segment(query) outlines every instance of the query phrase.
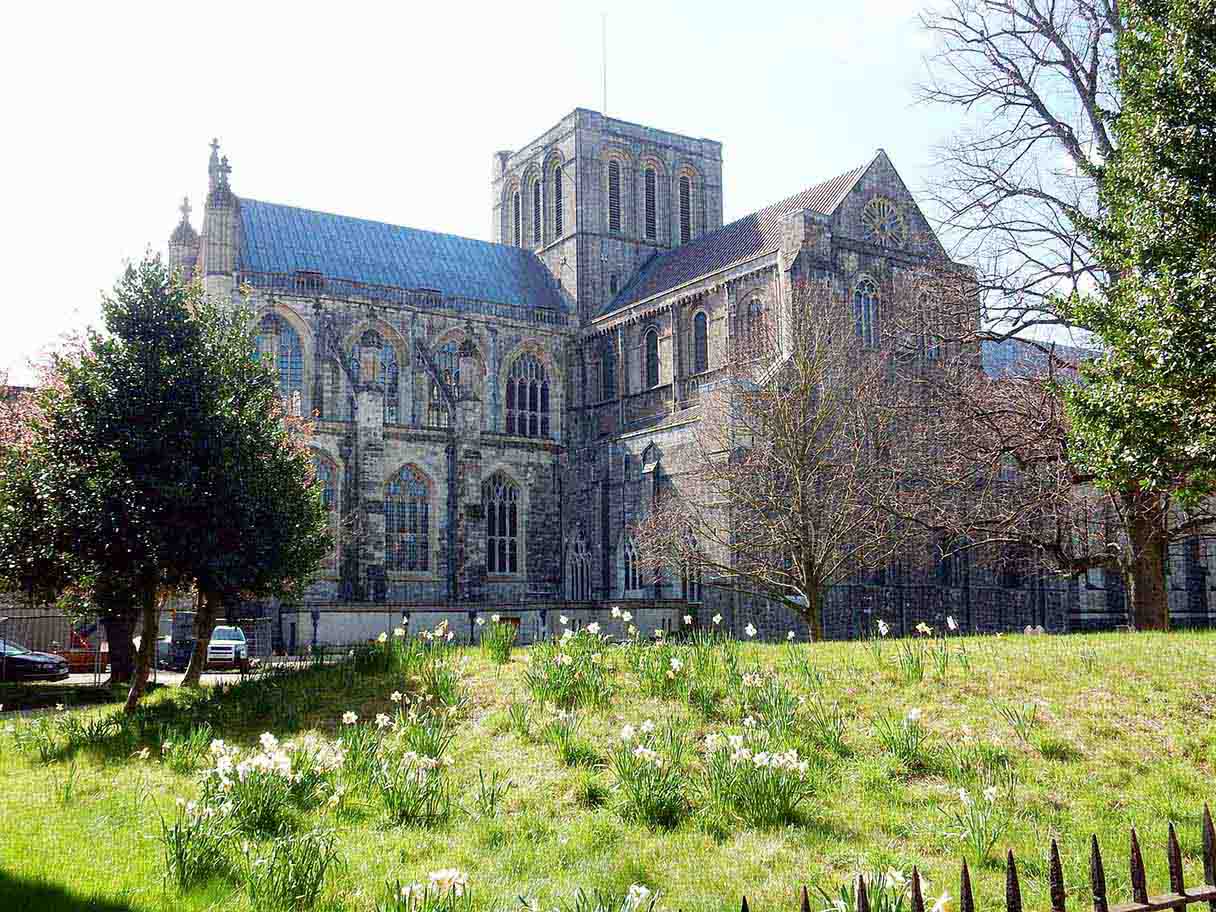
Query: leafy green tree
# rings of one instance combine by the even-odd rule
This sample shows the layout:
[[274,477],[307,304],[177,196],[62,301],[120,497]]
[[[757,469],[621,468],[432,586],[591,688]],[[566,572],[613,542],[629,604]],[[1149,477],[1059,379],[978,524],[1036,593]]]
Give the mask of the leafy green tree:
[[215,398],[219,406],[211,417],[210,446],[215,458],[209,461],[204,484],[212,505],[223,504],[222,513],[207,509],[196,527],[194,578],[200,595],[195,621],[196,644],[184,683],[195,684],[202,672],[213,627],[221,608],[238,600],[295,596],[331,548],[324,508],[315,484],[312,456],[306,445],[308,426],[283,414],[276,384],[266,366],[249,357],[255,346],[247,315],[239,311],[213,312],[208,309],[207,325],[212,326],[206,357],[212,368],[212,379],[223,393]]
[[[0,459],[0,576],[30,588],[72,595],[104,616],[140,620],[143,632],[126,709],[133,710],[144,690],[155,647],[160,605],[166,595],[196,584],[221,591],[254,592],[275,589],[306,577],[325,533],[325,515],[310,478],[308,458],[265,405],[273,400],[274,380],[269,370],[252,359],[252,339],[235,317],[203,299],[199,285],[181,282],[157,257],[127,268],[112,294],[103,299],[106,334],[91,332],[78,350],[54,359],[51,382],[39,391],[26,445]],[[266,562],[258,574],[225,573],[218,554],[246,547]],[[286,470],[281,478],[266,469],[249,481],[253,493],[244,493],[232,473],[251,468],[250,451]],[[232,528],[245,529],[251,514],[281,531],[255,545]],[[269,550],[283,545],[292,530],[307,544],[282,562]]]
[[1075,459],[1094,474],[1099,485],[1119,493],[1128,513],[1128,546],[1140,557],[1130,575],[1133,602],[1146,590],[1157,594],[1158,616],[1136,619],[1139,626],[1166,627],[1164,579],[1169,538],[1202,531],[1214,523],[1210,499],[1216,488],[1216,6],[1216,0],[1132,0],[1121,7],[1126,23],[1119,41],[1119,86],[1124,104],[1115,124],[1118,146],[1106,163],[1100,193],[1102,216],[1089,225],[1102,258],[1113,275],[1103,297],[1083,296],[1072,300],[1069,316],[1102,338],[1103,355],[1084,366],[1085,383],[1067,388]]

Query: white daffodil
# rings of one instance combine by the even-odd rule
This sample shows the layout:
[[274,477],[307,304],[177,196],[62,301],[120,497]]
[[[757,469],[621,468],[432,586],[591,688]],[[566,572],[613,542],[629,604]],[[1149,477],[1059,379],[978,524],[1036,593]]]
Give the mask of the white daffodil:
[[984,789],[983,794],[984,799],[988,802],[991,803],[995,801],[998,795],[998,790],[996,786],[990,786]]
[[587,627],[587,631],[592,635],[598,635],[600,632],[600,626],[598,622],[591,622]]
[[621,620],[625,623],[629,623],[633,620],[633,616],[631,612],[626,611],[621,614]]
[[343,724],[352,725],[356,723],[358,719],[358,717],[356,713],[352,711],[345,711],[342,717]]
[[793,641],[796,635],[794,630],[790,630],[787,634],[787,640]]
[[635,737],[635,729],[632,725],[626,724],[621,730],[620,735],[620,739],[624,742],[628,743]]
[[753,624],[749,622],[744,630],[745,634],[750,638],[755,637],[757,633],[757,628]]
[[944,890],[931,908],[930,912],[948,912],[948,903],[951,898],[948,891]]
[[884,636],[884,637],[888,634],[890,629],[886,622],[880,619],[877,623],[877,625],[880,635]]
[[653,732],[655,728],[655,724],[651,719],[646,719],[641,724],[641,730],[645,735]]
[[398,638],[403,638],[406,632],[404,627],[398,627],[394,628],[393,635]]
[[497,623],[498,623],[500,619],[500,615],[498,614],[493,614],[491,617],[491,621]]
[[379,713],[375,718],[375,723],[377,727],[383,729],[391,726],[392,722],[389,716],[383,713]]
[[614,618],[620,618],[621,614],[621,610],[618,605],[611,608],[611,616]]
[[478,616],[475,621],[477,626],[484,626],[485,622],[485,618]]
[[631,624],[627,629],[627,633],[631,636],[635,636],[638,632],[638,630],[635,626]]
[[919,722],[922,715],[922,710],[917,707],[913,707],[906,712],[905,721],[910,723]]
[[713,616],[712,621],[714,625],[720,625],[723,619],[723,617],[720,613]]
[[950,631],[958,631],[958,625],[955,619],[951,616],[947,616],[947,625]]
[[932,628],[923,621],[917,624],[915,628],[917,632],[927,636],[932,634]]
[[403,695],[400,691],[394,691],[390,696],[391,701],[395,703],[401,703]]
[[693,624],[693,617],[689,614],[685,614],[683,617],[683,621],[686,626]]
[[559,616],[559,621],[562,626],[566,626],[569,622],[569,618],[564,615]]
[[387,632],[381,632],[377,639],[380,644],[387,642],[388,636]]

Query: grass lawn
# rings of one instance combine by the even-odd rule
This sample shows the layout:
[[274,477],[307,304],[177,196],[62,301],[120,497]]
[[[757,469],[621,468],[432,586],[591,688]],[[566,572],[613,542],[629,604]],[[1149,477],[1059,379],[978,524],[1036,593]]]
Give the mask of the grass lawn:
[[[339,860],[326,875],[318,908],[371,911],[387,900],[389,882],[417,882],[438,869],[458,868],[469,876],[465,900],[475,909],[519,909],[521,896],[545,910],[571,907],[578,888],[621,896],[636,882],[658,892],[660,908],[735,911],[744,892],[756,911],[794,909],[802,882],[835,894],[854,872],[921,867],[930,903],[945,889],[957,897],[959,858],[969,855],[980,910],[1004,908],[1003,854],[1010,847],[1018,856],[1025,907],[1047,909],[1046,848],[1058,838],[1072,908],[1087,908],[1089,833],[1104,845],[1111,902],[1129,899],[1126,829],[1135,824],[1146,853],[1150,893],[1168,887],[1164,848],[1167,820],[1178,826],[1188,886],[1202,881],[1200,812],[1216,795],[1216,634],[1174,633],[1003,637],[831,644],[632,647],[589,648],[563,667],[554,648],[545,653],[548,677],[594,662],[602,701],[579,705],[566,765],[551,734],[554,709],[539,702],[528,680],[530,650],[515,649],[503,666],[471,648],[445,650],[442,667],[460,673],[458,697],[411,665],[405,673],[331,668],[299,672],[292,684],[250,682],[211,700],[164,687],[151,696],[142,729],[121,735],[84,726],[113,709],[78,709],[40,723],[52,763],[40,760],[28,721],[0,738],[0,909],[253,909],[239,867],[270,840],[244,833],[230,840],[231,868],[183,891],[166,881],[160,822],[180,814],[176,799],[200,800],[200,773],[160,760],[158,725],[178,725],[165,739],[184,739],[187,725],[206,719],[212,736],[254,751],[264,730],[284,740],[311,730],[330,742],[361,730],[387,756],[400,757],[394,734],[377,730],[371,719],[411,706],[457,701],[443,776],[456,801],[447,819],[428,826],[393,825],[378,791],[346,766],[291,816],[296,833],[332,827]],[[808,762],[801,780],[811,795],[782,824],[754,826],[706,793],[704,737],[712,733],[745,735]],[[631,819],[613,762],[628,724],[639,744],[646,719],[673,729],[688,742],[684,756],[668,757],[662,739],[648,741],[677,776],[680,808],[670,829]],[[497,773],[512,784],[493,810],[478,801],[482,779]],[[995,835],[988,862],[977,862],[983,830]],[[323,799],[337,784],[344,790],[336,811]],[[357,725],[341,724],[347,710],[359,715]]]

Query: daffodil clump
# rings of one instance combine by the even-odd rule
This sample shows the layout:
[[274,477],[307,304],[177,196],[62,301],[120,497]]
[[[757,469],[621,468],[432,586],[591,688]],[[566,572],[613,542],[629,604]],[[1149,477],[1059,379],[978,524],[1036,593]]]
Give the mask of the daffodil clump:
[[576,633],[567,626],[559,640],[536,644],[530,648],[528,667],[525,673],[525,681],[535,700],[563,709],[571,709],[584,706],[601,706],[607,703],[611,696],[610,670],[607,658],[607,639],[597,622]]
[[638,726],[626,725],[622,728],[612,756],[612,763],[622,804],[622,814],[626,819],[635,820],[653,828],[673,828],[684,818],[690,809],[687,771],[684,764],[686,743],[683,735],[670,725],[661,728],[648,718]]
[[742,824],[764,828],[795,822],[799,809],[813,797],[815,789],[808,760],[803,759],[794,748],[782,750],[771,747],[769,731],[752,725],[740,734],[709,733],[704,740],[704,791],[709,808],[720,815],[722,811]]
[[517,639],[518,630],[515,625],[504,622],[498,614],[492,614],[488,626],[483,616],[478,616],[475,622],[480,629],[480,641],[482,653],[492,662],[499,665],[504,664],[510,660],[511,651]]

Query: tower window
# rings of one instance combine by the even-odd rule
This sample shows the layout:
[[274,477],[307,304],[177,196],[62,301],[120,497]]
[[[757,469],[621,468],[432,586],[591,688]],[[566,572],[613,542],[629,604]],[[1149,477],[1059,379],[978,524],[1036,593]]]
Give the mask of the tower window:
[[645,336],[645,353],[646,385],[649,389],[658,386],[659,382],[658,332],[652,328]]
[[649,167],[645,169],[644,180],[645,210],[645,235],[647,239],[655,239],[657,235],[656,200],[657,196],[657,177],[654,167]]
[[611,274],[609,284],[610,288],[610,292],[613,296],[617,293],[618,287],[618,280],[616,274]]
[[429,570],[429,484],[425,476],[412,466],[406,465],[386,484],[385,509],[386,563],[389,571],[410,572],[424,572]]
[[486,518],[487,571],[492,574],[518,574],[519,530],[519,492],[515,484],[503,474],[499,473],[491,477],[483,487],[483,502]]
[[691,238],[691,180],[686,176],[681,176],[679,180],[680,234],[682,243],[688,242]]
[[532,212],[533,222],[533,245],[540,246],[542,239],[542,226],[543,218],[541,182],[538,178],[533,184]]
[[506,395],[506,433],[528,437],[550,437],[550,389],[545,369],[535,355],[527,353],[518,358],[512,365],[508,376]]
[[559,162],[554,168],[553,174],[554,208],[554,228],[555,236],[560,237],[563,232],[562,187],[562,181],[561,166]]
[[601,375],[602,399],[608,399],[615,398],[617,393],[616,366],[616,353],[612,345],[607,345],[603,352],[601,363]]
[[338,526],[337,469],[333,462],[325,456],[314,451],[313,462],[316,479],[321,488],[323,504],[327,514],[327,524],[333,544],[332,550],[324,559],[323,568],[333,573],[338,567],[338,549],[339,545]]
[[693,331],[694,373],[701,373],[708,369],[707,317],[704,311],[700,311],[694,316]]
[[878,313],[879,299],[877,287],[870,278],[863,278],[856,286],[854,292],[854,305],[855,329],[857,336],[865,347],[877,347],[879,337],[878,328]]
[[[449,342],[434,352],[433,361],[439,373],[439,381],[449,389],[454,391],[459,386],[459,364],[456,342]],[[427,425],[437,427],[451,427],[451,414],[446,396],[435,378],[427,372],[426,376],[430,379],[427,414]],[[427,371],[423,364],[422,370]]]
[[514,238],[513,243],[517,246],[522,246],[521,209],[521,201],[520,194],[517,190],[513,195]]
[[621,228],[621,199],[620,176],[620,165],[618,161],[613,160],[608,163],[608,226],[610,231],[619,232]]
[[623,551],[624,577],[624,589],[626,593],[643,588],[639,556],[632,539],[626,539]]

